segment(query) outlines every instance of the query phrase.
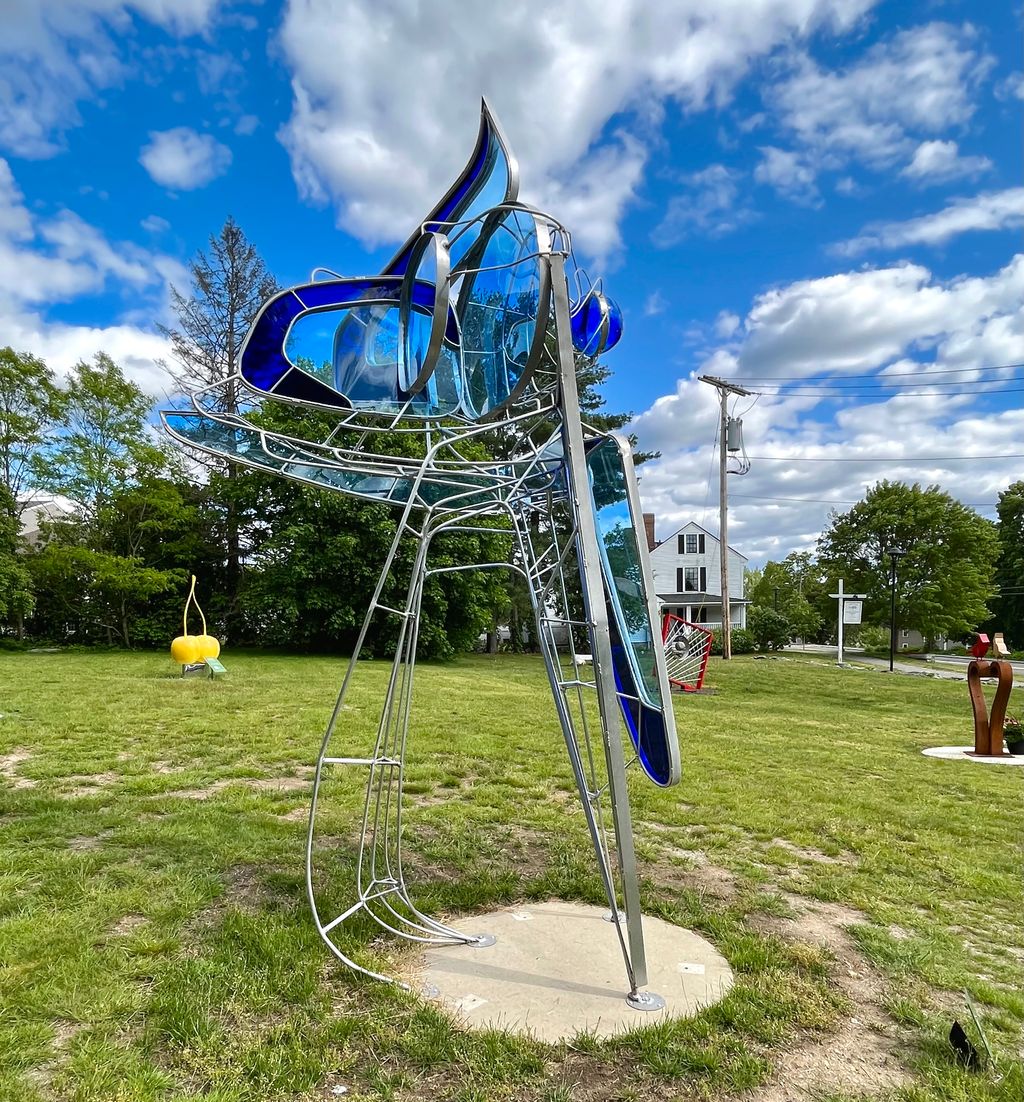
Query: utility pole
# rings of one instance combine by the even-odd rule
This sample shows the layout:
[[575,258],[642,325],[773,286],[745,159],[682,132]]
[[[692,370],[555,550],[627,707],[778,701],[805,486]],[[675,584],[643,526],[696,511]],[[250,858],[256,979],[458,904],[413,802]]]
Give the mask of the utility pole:
[[722,657],[726,660],[731,659],[731,630],[728,577],[728,522],[727,469],[728,449],[727,445],[728,421],[727,401],[730,394],[748,396],[751,392],[724,379],[710,376],[700,376],[700,380],[714,387],[719,391],[721,407],[719,439],[720,463],[720,559],[722,610]]

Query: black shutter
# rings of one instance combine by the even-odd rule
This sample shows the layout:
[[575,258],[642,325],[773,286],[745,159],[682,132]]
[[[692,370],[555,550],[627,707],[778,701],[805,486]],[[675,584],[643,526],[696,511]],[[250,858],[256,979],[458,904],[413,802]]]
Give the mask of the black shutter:
[[698,539],[699,553],[704,555],[705,551],[705,538],[704,534],[699,534]]
[[702,566],[700,569],[700,591],[707,593],[707,585],[706,568]]
[[677,553],[681,555],[685,553],[685,538],[682,534],[677,537]]
[[677,581],[676,592],[684,592],[685,583],[684,568],[677,568]]

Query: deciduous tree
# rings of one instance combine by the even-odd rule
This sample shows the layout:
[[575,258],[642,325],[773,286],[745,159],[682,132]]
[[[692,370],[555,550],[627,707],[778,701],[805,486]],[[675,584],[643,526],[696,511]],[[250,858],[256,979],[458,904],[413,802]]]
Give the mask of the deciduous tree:
[[3,497],[3,509],[18,518],[30,500],[26,492],[32,485],[32,471],[33,461],[62,417],[65,396],[57,386],[52,373],[40,359],[26,352],[18,353],[8,346],[0,350],[0,485],[6,492]]
[[115,493],[134,480],[167,464],[167,450],[155,443],[147,422],[152,400],[135,384],[126,378],[118,365],[107,354],[99,352],[91,365],[82,361],[75,366],[62,393],[63,410],[60,426],[48,445],[32,456],[33,477],[39,486],[72,499],[93,522]]
[[1024,647],[1024,481],[1016,481],[1000,494],[997,506],[999,547],[996,580],[1000,591],[995,606],[994,630],[1003,632],[1016,648]]
[[819,561],[831,582],[843,576],[848,591],[866,592],[865,621],[884,625],[889,619],[889,549],[900,548],[907,553],[898,561],[897,624],[922,631],[931,646],[937,636],[957,636],[977,628],[989,615],[987,603],[995,593],[994,574],[998,543],[995,525],[935,486],[928,487],[883,481],[870,489],[863,500],[846,513],[832,512],[829,525],[819,540]]

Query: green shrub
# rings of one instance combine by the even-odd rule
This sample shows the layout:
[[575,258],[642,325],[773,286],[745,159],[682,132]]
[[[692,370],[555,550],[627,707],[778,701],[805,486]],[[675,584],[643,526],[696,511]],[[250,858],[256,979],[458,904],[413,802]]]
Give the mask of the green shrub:
[[857,643],[868,651],[875,651],[888,650],[890,639],[889,629],[874,625],[865,625],[860,628],[857,638]]
[[748,626],[757,650],[779,650],[788,644],[792,636],[791,625],[785,616],[769,607],[761,606],[752,606],[748,613]]
[[[752,653],[756,649],[753,636],[749,629],[741,628],[733,628],[731,635],[731,650],[733,655]],[[722,632],[720,627],[712,630],[712,641],[711,654],[715,656],[722,656]]]

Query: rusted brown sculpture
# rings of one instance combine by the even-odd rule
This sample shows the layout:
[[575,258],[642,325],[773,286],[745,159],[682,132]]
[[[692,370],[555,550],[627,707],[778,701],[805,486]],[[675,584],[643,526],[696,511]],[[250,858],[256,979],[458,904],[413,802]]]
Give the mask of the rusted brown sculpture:
[[[999,757],[1003,755],[1003,736],[1006,707],[1010,694],[1013,677],[1012,665],[1005,661],[973,660],[968,666],[968,686],[973,710],[975,739],[974,754]],[[996,694],[989,714],[981,684],[982,677],[997,678]]]

